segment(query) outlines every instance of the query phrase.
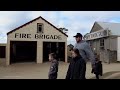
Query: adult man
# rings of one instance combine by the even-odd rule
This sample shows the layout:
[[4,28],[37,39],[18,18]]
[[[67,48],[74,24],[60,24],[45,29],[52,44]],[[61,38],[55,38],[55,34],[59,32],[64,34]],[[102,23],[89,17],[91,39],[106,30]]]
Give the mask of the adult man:
[[[91,48],[88,43],[81,39],[83,38],[82,34],[78,33],[74,36],[72,36],[76,38],[76,43],[74,47],[75,49],[76,47],[79,51],[79,52],[83,59],[87,62],[88,58],[91,62],[92,68],[96,67],[95,66],[95,60],[94,53],[93,53]],[[86,74],[86,68],[85,66],[85,71],[84,71]]]

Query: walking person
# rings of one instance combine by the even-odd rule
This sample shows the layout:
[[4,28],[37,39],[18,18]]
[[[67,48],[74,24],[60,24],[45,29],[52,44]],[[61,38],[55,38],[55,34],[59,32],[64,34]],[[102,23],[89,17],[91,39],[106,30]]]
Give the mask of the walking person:
[[[87,60],[90,60],[91,62],[92,69],[93,68],[95,68],[95,59],[94,54],[91,48],[87,42],[81,39],[83,38],[82,34],[78,33],[74,36],[76,40],[76,43],[74,47],[75,48],[77,48],[78,49],[81,56],[85,61],[87,64]],[[86,73],[86,70],[85,71]]]
[[85,79],[85,76],[86,64],[82,57],[80,56],[79,51],[78,49],[73,49],[72,54],[72,60],[70,62],[66,76],[66,79]]
[[102,76],[103,72],[102,67],[102,63],[99,59],[99,57],[95,52],[95,62],[96,60],[95,64],[95,68],[93,69],[92,69],[91,73],[94,73],[96,77],[96,79],[99,79],[99,76]]
[[58,67],[59,63],[57,59],[57,57],[55,53],[50,53],[49,56],[49,60],[51,63],[48,75],[49,80],[50,79],[57,79],[57,74],[58,76],[57,72],[58,74]]

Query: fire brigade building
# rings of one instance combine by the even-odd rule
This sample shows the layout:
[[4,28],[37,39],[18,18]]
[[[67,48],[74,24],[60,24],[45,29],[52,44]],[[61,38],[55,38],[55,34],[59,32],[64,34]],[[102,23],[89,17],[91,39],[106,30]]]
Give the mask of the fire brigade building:
[[92,49],[95,52],[93,53],[97,53],[97,55],[99,55],[101,61],[105,62],[107,63],[120,61],[120,23],[116,23],[100,22],[95,22],[90,32],[91,33],[87,33],[84,38],[90,45]]
[[56,53],[58,55],[58,59],[61,61],[67,62],[67,38],[68,36],[62,31],[40,16],[40,17],[37,18],[11,31],[7,33],[7,43],[5,46],[4,44],[5,48],[4,50],[6,50],[5,56],[1,56],[6,58],[6,65],[9,65],[14,63],[23,62],[31,62],[42,63],[50,60],[48,60],[49,53]]

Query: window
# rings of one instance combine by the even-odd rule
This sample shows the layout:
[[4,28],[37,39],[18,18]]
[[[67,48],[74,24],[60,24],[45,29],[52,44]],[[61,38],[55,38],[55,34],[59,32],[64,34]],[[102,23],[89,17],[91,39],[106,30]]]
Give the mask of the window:
[[103,49],[104,49],[104,39],[100,39],[100,48]]
[[92,48],[93,44],[93,41],[89,41],[86,43],[88,43],[91,48]]
[[37,33],[43,33],[43,24],[41,23],[37,23]]

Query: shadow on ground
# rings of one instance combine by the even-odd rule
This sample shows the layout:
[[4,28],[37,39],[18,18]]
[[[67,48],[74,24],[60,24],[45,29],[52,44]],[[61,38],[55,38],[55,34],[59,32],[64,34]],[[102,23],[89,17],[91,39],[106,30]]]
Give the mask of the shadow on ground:
[[[119,73],[120,73],[120,71],[109,71],[111,72],[107,72],[102,75],[104,76],[100,76],[100,79],[104,79],[114,74]],[[116,76],[114,76],[111,78],[109,79],[120,79],[120,74]],[[93,78],[89,78],[92,79],[96,79],[96,77],[91,77]]]

